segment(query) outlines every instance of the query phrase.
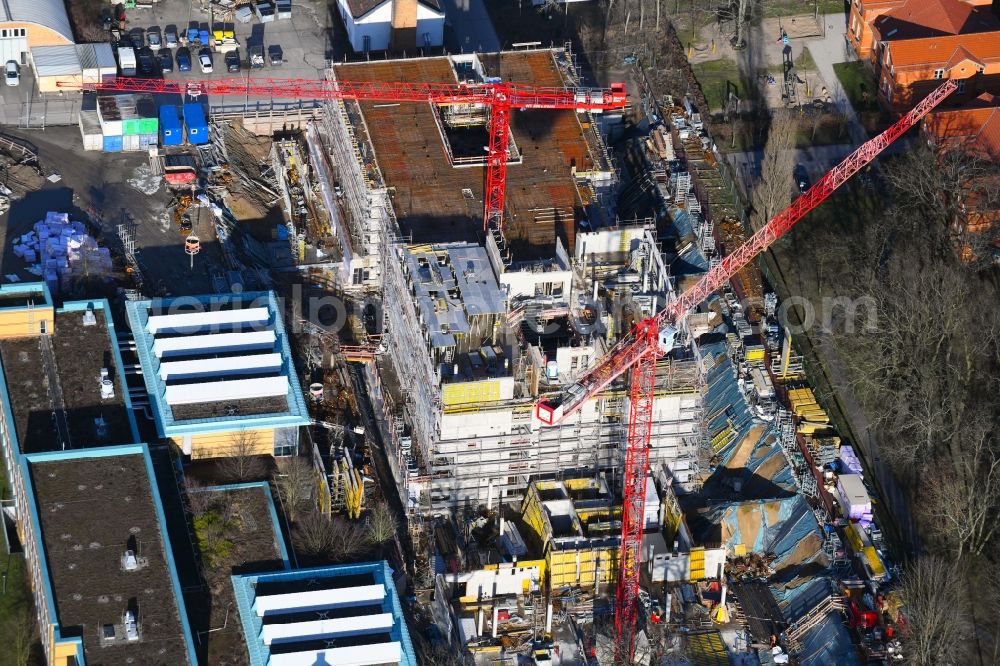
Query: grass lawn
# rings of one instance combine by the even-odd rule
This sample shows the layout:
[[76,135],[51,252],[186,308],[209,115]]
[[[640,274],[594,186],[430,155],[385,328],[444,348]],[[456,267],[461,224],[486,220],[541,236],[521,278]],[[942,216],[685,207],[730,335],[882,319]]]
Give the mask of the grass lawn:
[[860,61],[837,63],[833,65],[835,73],[859,119],[869,134],[876,133],[888,120],[878,103],[875,81],[864,63]]
[[795,58],[795,65],[798,70],[816,70],[816,64],[808,48],[809,47],[803,47],[799,56]]
[[717,111],[722,110],[726,97],[727,81],[736,86],[736,93],[741,94],[739,83],[739,74],[736,61],[726,58],[692,64],[692,68],[695,75],[710,107],[709,111]]
[[[0,572],[6,577],[6,592],[0,595],[0,647],[0,666],[21,666],[22,662],[19,658],[18,652],[23,654],[21,646],[27,641],[31,643],[29,663],[33,666],[44,662],[41,646],[37,639],[37,622],[35,618],[32,598],[27,583],[28,572],[23,554],[9,555],[0,555]],[[11,495],[4,470],[0,467],[0,497],[7,498]],[[0,593],[4,589],[0,585]]]

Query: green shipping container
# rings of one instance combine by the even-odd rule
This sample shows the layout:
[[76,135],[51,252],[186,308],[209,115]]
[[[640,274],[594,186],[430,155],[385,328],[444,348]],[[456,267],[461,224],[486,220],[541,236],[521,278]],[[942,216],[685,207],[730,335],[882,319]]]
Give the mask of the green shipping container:
[[157,134],[159,130],[158,122],[158,118],[154,117],[150,118],[142,118],[139,120],[140,134]]
[[141,125],[143,119],[137,118],[123,119],[123,135],[129,136],[141,134],[143,133]]

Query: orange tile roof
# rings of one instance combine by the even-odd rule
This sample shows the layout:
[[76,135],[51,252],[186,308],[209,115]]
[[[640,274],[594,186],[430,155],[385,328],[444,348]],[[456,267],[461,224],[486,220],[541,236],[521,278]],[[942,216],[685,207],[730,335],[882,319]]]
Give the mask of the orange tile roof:
[[925,128],[941,142],[951,142],[972,146],[990,156],[1000,158],[1000,97],[985,93],[963,107],[939,110],[929,114],[925,122]]
[[967,35],[954,35],[895,41],[888,43],[887,48],[892,66],[898,68],[918,66],[931,67],[937,65],[957,64],[962,58],[969,58],[981,64],[1000,62],[1000,31]]
[[892,8],[873,21],[873,27],[882,39],[889,40],[911,39],[947,35],[970,34],[1000,30],[1000,20],[992,12],[989,7],[977,7],[961,0],[907,0],[903,5]]

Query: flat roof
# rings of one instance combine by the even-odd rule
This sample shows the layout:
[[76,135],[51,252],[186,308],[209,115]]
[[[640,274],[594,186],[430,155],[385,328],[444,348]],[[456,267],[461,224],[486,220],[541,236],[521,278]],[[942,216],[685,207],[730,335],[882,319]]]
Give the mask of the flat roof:
[[[480,167],[454,168],[449,162],[434,112],[429,104],[392,104],[359,103],[367,130],[359,135],[367,134],[386,185],[394,192],[393,205],[403,233],[418,243],[476,241],[482,232],[484,168]],[[606,168],[606,156],[596,155],[597,140],[593,128],[584,129],[577,114],[571,110],[526,110],[512,113],[512,137],[523,162],[508,164],[505,235],[515,261],[554,257],[556,237],[573,254],[576,224],[585,214],[572,169],[584,172]],[[341,64],[334,68],[338,79],[356,81],[445,82],[458,80],[453,62],[447,57]],[[480,56],[485,75],[543,87],[568,85],[551,49]]]
[[232,582],[247,643],[251,666],[310,666],[319,663],[359,666],[395,664],[402,666],[416,666],[417,662],[388,563],[380,562],[326,567],[272,573],[232,576]]
[[467,243],[453,243],[428,246],[411,246],[405,251],[404,260],[415,290],[415,300],[434,347],[453,347],[457,344],[455,334],[468,335],[471,331],[469,317],[493,315],[501,316],[506,312],[505,298],[498,285],[484,247]]
[[[28,455],[24,461],[33,491],[35,536],[44,547],[43,570],[47,571],[46,590],[54,604],[60,636],[79,635],[87,663],[111,666],[134,664],[166,665],[197,664],[193,645],[147,448],[142,445]],[[130,640],[126,612],[132,612],[138,637]],[[133,562],[125,557],[128,550],[135,556],[133,571]]]
[[[290,569],[289,558],[268,483],[262,481],[188,489],[195,520],[209,513],[222,516],[219,539],[232,543],[230,548],[216,552],[211,566],[204,566],[201,573],[205,584],[201,587],[185,589],[185,600],[189,608],[202,610],[201,618],[194,621],[197,630],[217,629],[200,637],[206,651],[202,656],[208,664],[224,663],[247,664],[246,647],[241,624],[235,619],[235,599],[230,577],[235,572],[248,571],[261,572]],[[227,624],[227,614],[233,615]]]
[[225,431],[243,428],[291,427],[308,424],[308,415],[282,320],[279,303],[273,292],[252,292],[241,294],[210,295],[128,302],[126,309],[159,435],[166,437],[206,431]]
[[[89,302],[72,302],[55,312],[53,329],[46,339],[40,336],[0,341],[3,377],[21,451],[25,453],[130,443],[139,440],[122,376],[113,323],[103,301]],[[114,387],[114,397],[101,398],[101,369],[106,369]],[[84,325],[88,305],[93,311],[93,324]]]

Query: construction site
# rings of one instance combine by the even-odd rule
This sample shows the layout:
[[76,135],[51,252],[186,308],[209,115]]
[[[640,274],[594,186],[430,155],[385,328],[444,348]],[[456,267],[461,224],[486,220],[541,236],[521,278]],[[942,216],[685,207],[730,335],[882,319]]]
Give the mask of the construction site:
[[[71,150],[89,151],[61,174],[33,145],[0,138],[6,235],[0,317],[5,459],[18,498],[33,495],[20,455],[33,455],[30,473],[71,468],[45,456],[69,449],[101,449],[88,464],[115,446],[148,440],[153,448],[128,452],[153,480],[144,521],[192,550],[177,556],[185,596],[207,600],[208,609],[165,607],[207,654],[218,655],[245,639],[249,663],[296,663],[281,644],[284,629],[309,649],[397,646],[351,663],[417,663],[404,654],[411,638],[480,666],[628,664],[863,664],[904,659],[897,631],[904,622],[883,512],[860,449],[837,429],[829,400],[807,371],[760,255],[955,89],[949,80],[879,137],[868,141],[770,221],[751,223],[692,95],[653,95],[641,70],[603,88],[586,78],[571,48],[529,44],[511,52],[325,60],[319,79],[116,77],[85,84]],[[275,595],[295,622],[265,616],[229,574],[256,575],[250,553],[221,557],[233,570],[205,576],[205,523],[195,523],[195,494],[259,492],[257,519],[241,516],[226,529],[255,532],[258,518],[274,527],[258,534],[271,568],[292,569],[312,519],[347,525],[336,539],[356,539],[380,508],[392,512],[388,536],[353,552],[388,561],[377,573],[348,573],[343,586],[365,596],[356,633],[323,625],[342,599],[307,605],[316,577]],[[224,461],[266,458],[253,482],[199,487],[185,481],[186,470],[217,485]],[[247,635],[229,626],[229,606],[210,607],[213,598],[241,605]],[[304,500],[284,490],[298,462],[306,467]],[[86,180],[103,169],[108,182],[86,201]],[[48,548],[57,536],[50,517],[40,525]],[[167,538],[163,564],[179,589]],[[107,149],[109,135],[142,148]],[[228,96],[247,99],[242,109],[215,102]],[[383,583],[404,598],[383,602]]]

